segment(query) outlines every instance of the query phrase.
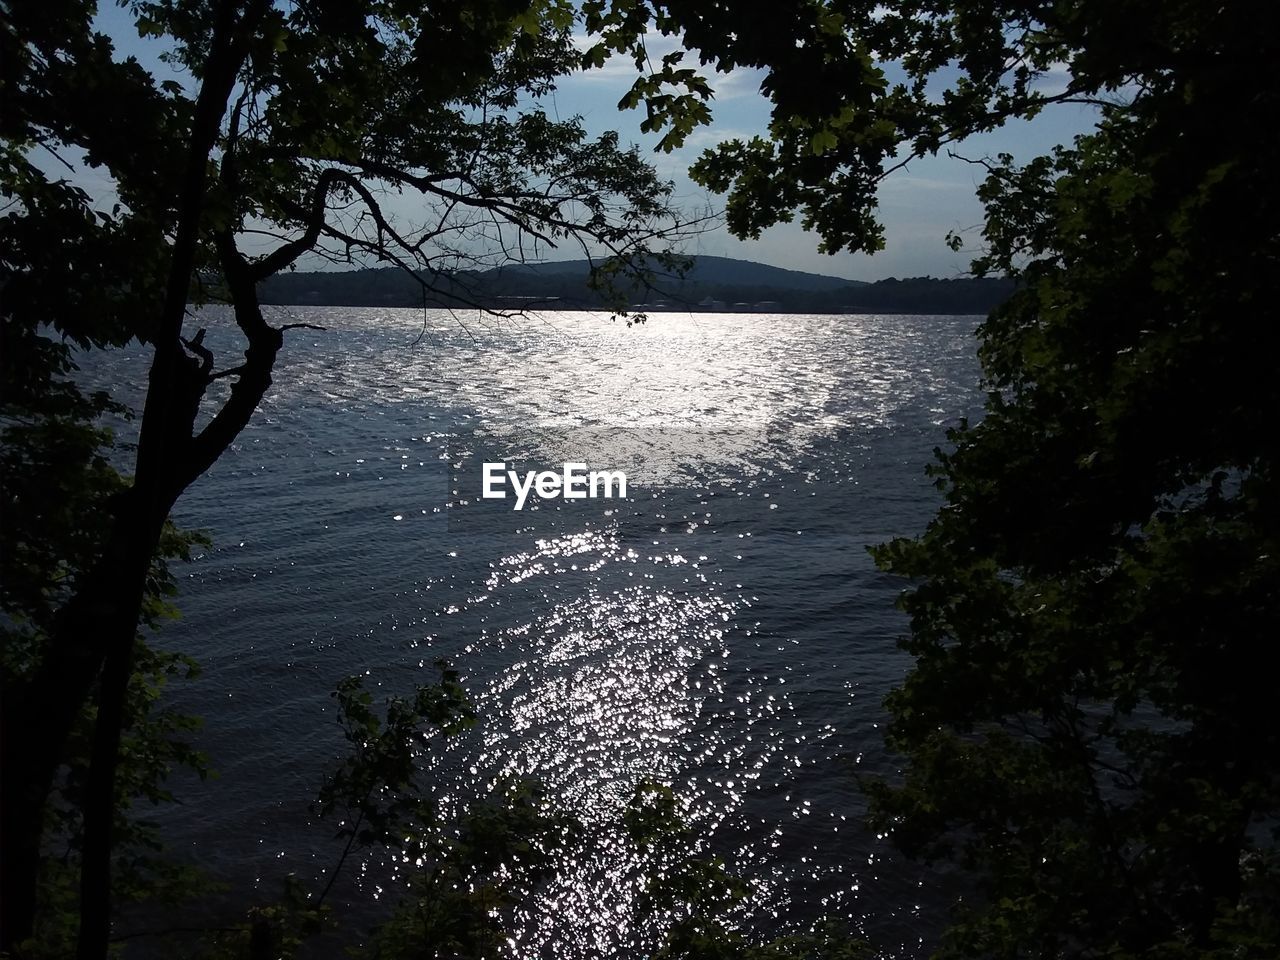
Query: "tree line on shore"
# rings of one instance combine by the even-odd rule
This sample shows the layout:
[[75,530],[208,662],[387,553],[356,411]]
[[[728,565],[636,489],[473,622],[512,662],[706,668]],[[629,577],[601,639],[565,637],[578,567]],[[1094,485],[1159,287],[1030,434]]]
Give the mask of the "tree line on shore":
[[[655,280],[647,286],[638,284],[621,286],[628,306],[644,304],[647,310],[738,312],[760,310],[776,313],[861,313],[985,315],[1010,295],[1015,282],[1002,278],[894,278],[868,283],[831,283],[809,288],[787,285],[785,271],[778,271],[778,283],[727,283],[708,276],[671,276]],[[422,282],[393,267],[349,271],[281,273],[262,282],[258,295],[265,304],[398,307],[509,308],[520,305],[546,309],[601,310],[616,306],[616,295],[592,287],[589,266],[585,261],[576,267],[538,270],[536,266],[432,278],[432,290],[424,296]]]

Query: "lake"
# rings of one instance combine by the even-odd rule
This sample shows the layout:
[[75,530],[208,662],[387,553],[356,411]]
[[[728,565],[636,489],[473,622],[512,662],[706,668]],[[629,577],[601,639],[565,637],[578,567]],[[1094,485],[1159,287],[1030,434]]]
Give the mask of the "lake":
[[[221,779],[180,785],[185,805],[164,811],[165,829],[178,853],[266,899],[286,872],[320,878],[340,853],[330,823],[313,824],[306,807],[344,747],[329,693],[344,675],[359,673],[379,698],[434,680],[440,656],[460,669],[482,722],[448,745],[432,740],[422,763],[445,809],[507,777],[537,777],[584,822],[581,843],[524,912],[513,955],[576,959],[636,956],[654,935],[639,909],[641,856],[622,835],[620,814],[638,782],[671,784],[703,849],[718,852],[756,884],[755,916],[765,929],[783,930],[824,912],[851,919],[889,955],[918,956],[946,905],[946,879],[899,859],[862,825],[857,775],[894,772],[882,743],[884,697],[909,664],[894,644],[906,624],[892,604],[903,584],[874,570],[866,546],[921,530],[940,500],[923,471],[950,424],[979,412],[973,317],[655,314],[641,327],[589,313],[550,313],[508,322],[436,311],[270,307],[269,320],[321,324],[326,330],[290,330],[269,397],[238,443],[180,500],[175,519],[213,534],[214,548],[179,570],[183,620],[164,629],[160,643],[192,653],[205,667],[200,679],[172,687],[177,704],[208,719],[200,739]],[[540,471],[573,461],[627,473],[627,499],[482,501],[481,463],[496,461]],[[404,868],[373,854],[352,865],[339,895],[347,902],[393,898]],[[221,367],[235,364],[228,316],[205,312]],[[146,370],[137,356],[114,358],[94,375],[139,385]]]

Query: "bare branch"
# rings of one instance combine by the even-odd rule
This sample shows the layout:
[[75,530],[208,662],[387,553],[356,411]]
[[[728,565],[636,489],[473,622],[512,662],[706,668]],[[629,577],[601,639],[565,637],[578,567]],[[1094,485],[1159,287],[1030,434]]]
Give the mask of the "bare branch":
[[332,186],[343,178],[344,172],[336,169],[330,169],[320,173],[311,200],[311,208],[303,235],[252,263],[249,269],[255,283],[275,274],[295,261],[299,257],[313,248],[323,228],[328,193]]
[[230,376],[241,374],[245,369],[245,365],[241,364],[236,367],[210,374],[205,378],[210,382]]
[[213,354],[207,347],[203,346],[203,340],[206,332],[205,328],[200,328],[192,339],[180,338],[183,345],[192,353],[199,357],[201,361],[201,374],[206,375],[212,369],[214,362]]

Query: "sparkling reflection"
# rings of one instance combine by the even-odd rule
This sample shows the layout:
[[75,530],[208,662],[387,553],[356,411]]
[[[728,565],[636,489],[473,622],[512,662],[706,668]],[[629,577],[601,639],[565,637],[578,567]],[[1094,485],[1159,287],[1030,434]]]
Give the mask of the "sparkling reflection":
[[[935,495],[920,470],[947,423],[974,410],[971,319],[665,314],[631,330],[593,314],[547,315],[545,322],[493,325],[421,311],[313,309],[277,316],[326,326],[290,340],[263,411],[228,454],[180,504],[181,521],[214,530],[216,548],[193,567],[182,601],[186,619],[166,635],[198,656],[208,669],[181,704],[210,717],[206,744],[223,776],[202,803],[201,784],[182,790],[190,802],[168,825],[175,843],[231,879],[246,861],[274,882],[258,851],[270,847],[273,869],[320,876],[332,861],[332,825],[299,826],[299,815],[341,747],[326,694],[343,674],[365,671],[375,693],[401,693],[433,677],[433,658],[444,655],[462,670],[483,721],[473,732],[425,755],[439,800],[453,806],[507,778],[537,777],[586,825],[560,872],[522,913],[511,955],[586,960],[640,955],[658,931],[637,914],[642,858],[619,829],[620,812],[639,781],[671,784],[698,839],[752,879],[755,916],[774,933],[828,910],[870,930],[889,953],[917,954],[922,916],[940,910],[932,879],[897,861],[862,826],[854,773],[893,769],[881,746],[882,699],[905,665],[893,642],[903,625],[891,607],[898,585],[873,571],[864,545],[919,528]],[[627,501],[546,501],[518,514],[479,503],[478,459],[491,454],[536,465],[580,460],[629,472]],[[403,887],[406,866],[368,857],[344,895],[355,910],[365,894],[388,899]],[[214,322],[207,342],[222,349]]]

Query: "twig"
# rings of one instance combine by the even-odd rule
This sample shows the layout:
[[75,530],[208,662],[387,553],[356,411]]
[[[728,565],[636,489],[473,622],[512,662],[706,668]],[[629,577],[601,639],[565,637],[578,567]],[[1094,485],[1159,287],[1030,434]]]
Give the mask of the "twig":
[[215,373],[208,375],[207,379],[209,382],[229,376],[241,374],[244,370],[246,365],[242,364],[239,366]]
[[214,365],[214,360],[212,352],[202,344],[206,333],[205,328],[200,328],[192,339],[180,338],[185,347],[192,353],[199,357],[201,361],[201,373],[207,375]]

